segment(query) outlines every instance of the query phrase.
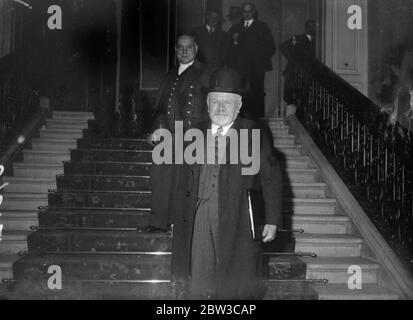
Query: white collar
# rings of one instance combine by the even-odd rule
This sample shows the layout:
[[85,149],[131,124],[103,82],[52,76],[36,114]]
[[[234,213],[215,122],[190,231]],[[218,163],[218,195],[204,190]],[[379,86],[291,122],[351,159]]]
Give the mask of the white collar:
[[306,35],[310,42],[312,41],[312,36],[308,34],[306,34]]
[[246,26],[246,23],[248,27],[250,27],[254,21],[254,19],[249,19],[251,20],[245,20],[244,22],[244,26]]
[[217,133],[218,129],[218,128],[222,127],[223,130],[222,133],[223,136],[227,135],[227,134],[229,130],[232,126],[235,123],[233,122],[226,126],[220,126],[214,123],[212,123],[211,128],[212,134],[215,135]]
[[210,32],[213,30],[215,31],[216,30],[207,24],[206,25],[207,31]]
[[191,61],[190,63],[186,64],[184,64],[180,63],[178,71],[178,75],[182,74],[185,70],[189,68],[193,64],[195,60]]

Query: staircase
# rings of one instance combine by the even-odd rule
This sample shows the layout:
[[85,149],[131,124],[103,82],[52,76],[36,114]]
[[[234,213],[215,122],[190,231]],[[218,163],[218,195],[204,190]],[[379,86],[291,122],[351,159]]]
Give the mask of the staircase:
[[38,225],[38,207],[47,205],[48,190],[57,188],[55,176],[63,172],[62,162],[70,159],[70,153],[69,149],[76,148],[76,140],[82,136],[82,130],[87,128],[87,121],[93,118],[93,114],[81,112],[77,113],[71,112],[54,112],[51,119],[47,119],[45,124],[39,131],[39,137],[32,139],[31,144],[32,148],[23,150],[23,162],[14,163],[14,176],[3,177],[3,182],[10,183],[4,190],[4,201],[1,206],[0,223],[4,227],[0,243],[0,280],[7,278],[12,278],[12,265],[19,257],[18,252],[27,250],[27,238],[30,233],[30,227]]
[[[77,140],[77,149],[64,154],[64,173],[51,149],[33,149],[39,153],[28,153],[37,163],[16,164],[14,179],[35,178],[39,183],[37,188],[27,181],[22,180],[20,189],[6,190],[11,196],[4,210],[19,214],[22,225],[14,234],[22,236],[20,242],[14,240],[9,232],[10,249],[1,252],[12,254],[28,248],[28,252],[13,265],[13,273],[10,268],[17,256],[12,256],[3,275],[14,279],[10,286],[11,298],[59,299],[177,299],[175,288],[170,281],[171,236],[165,235],[137,233],[135,227],[145,227],[148,222],[150,199],[149,169],[151,160],[151,151],[145,140],[105,140],[93,138],[86,129],[84,138]],[[336,199],[327,197],[329,187],[320,179],[317,169],[282,119],[267,119],[274,135],[274,142],[282,158],[285,175],[285,189],[284,202],[286,229],[304,229],[304,234],[280,234],[275,242],[266,248],[263,261],[263,277],[267,290],[265,299],[399,299],[395,293],[378,285],[380,265],[362,256],[363,240],[352,234],[352,222],[338,208]],[[41,135],[41,141],[34,141],[34,146],[47,148],[49,138],[68,142],[70,138],[81,138],[81,128],[74,125],[73,119],[56,119],[56,113]],[[363,290],[348,290],[348,266],[359,265],[363,271]],[[63,281],[62,290],[49,290],[48,285],[48,268],[53,265],[61,267]],[[36,206],[46,206],[46,200],[49,206],[41,208],[38,216],[41,229],[28,235],[27,227],[36,222]],[[22,199],[29,199],[23,208],[31,208],[30,214],[22,210]],[[14,188],[18,188],[17,180],[8,180]],[[46,191],[52,188],[56,189],[47,195]],[[65,151],[53,149],[57,154]],[[58,175],[54,186],[54,177]]]

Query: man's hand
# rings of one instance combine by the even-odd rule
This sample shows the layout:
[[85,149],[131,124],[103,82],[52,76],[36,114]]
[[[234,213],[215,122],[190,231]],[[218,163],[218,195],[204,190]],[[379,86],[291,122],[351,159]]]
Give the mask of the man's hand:
[[273,241],[275,238],[277,230],[277,226],[268,224],[264,226],[264,227],[262,235],[263,239],[263,242],[266,243]]
[[158,144],[156,143],[160,142],[162,136],[166,136],[167,134],[166,129],[158,129],[153,132],[153,133],[148,136],[148,142],[153,145]]

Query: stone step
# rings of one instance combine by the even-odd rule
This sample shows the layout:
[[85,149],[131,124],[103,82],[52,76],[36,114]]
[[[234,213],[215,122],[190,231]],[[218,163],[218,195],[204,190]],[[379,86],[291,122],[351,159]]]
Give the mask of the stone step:
[[88,210],[73,208],[69,209],[53,208],[39,211],[39,225],[45,227],[88,228],[142,228],[148,226],[150,210],[125,210],[115,209],[111,210],[105,209],[86,209]]
[[[171,256],[170,251],[164,255],[126,254],[115,254],[111,253],[93,254],[94,253],[74,254],[28,254],[14,264],[13,268],[14,280],[47,280],[51,276],[47,272],[49,266],[54,265],[60,266],[62,270],[62,276],[66,281],[73,280],[116,280],[120,281],[159,280],[170,280]],[[264,279],[293,280],[304,280],[306,275],[306,264],[298,258],[294,257],[290,257],[264,256],[263,263],[262,275]]]
[[124,175],[124,174],[128,175],[132,174],[138,176],[149,176],[149,174],[151,163],[128,163],[124,162],[84,161],[72,161],[64,163],[64,173],[67,175],[75,174],[73,175]]
[[43,206],[47,205],[47,194],[35,193],[6,193],[4,197],[2,205],[2,210],[36,210],[39,206]]
[[41,138],[42,139],[33,138],[32,141],[33,148],[34,150],[45,151],[45,150],[50,151],[69,151],[67,150],[76,148],[77,144],[76,143],[76,139],[62,139],[58,138],[54,139],[48,138],[49,139]]
[[284,194],[290,197],[301,198],[325,198],[325,193],[327,185],[324,183],[290,183],[289,184],[287,180],[284,187]]
[[127,150],[110,150],[88,149],[77,149],[71,151],[71,160],[76,161],[103,161],[126,162],[144,162],[148,163],[152,161],[152,151],[140,150],[141,151]]
[[94,114],[91,112],[78,112],[58,111],[53,111],[52,118],[56,120],[75,120],[80,118],[81,119],[93,120],[94,118]]
[[27,240],[28,236],[31,232],[30,231],[14,230],[3,230],[3,232],[0,243],[0,256],[4,254],[15,254],[21,251],[26,251],[28,247],[27,244]]
[[350,290],[346,284],[329,284],[327,285],[312,285],[312,287],[318,294],[320,300],[400,300],[398,294],[388,289],[382,287],[376,284],[367,284],[362,286],[362,290]]
[[296,157],[294,156],[290,156],[288,157],[283,157],[280,159],[282,168],[301,169],[309,169],[310,167],[311,161],[309,157],[305,156],[300,156]]
[[152,150],[154,147],[148,144],[147,140],[141,139],[80,139],[77,143],[78,149],[98,149],[121,150]]
[[44,129],[39,130],[40,138],[43,139],[52,139],[56,138],[63,139],[78,139],[82,138],[83,134],[83,130],[81,129],[76,129],[72,130],[68,129],[64,130],[65,129],[46,129],[42,128]]
[[51,129],[78,129],[82,130],[87,128],[88,124],[87,119],[81,119],[73,121],[69,120],[59,120],[47,119],[46,122],[46,128]]
[[294,229],[303,229],[306,233],[319,234],[347,234],[348,232],[351,221],[348,217],[335,215],[302,215],[295,214],[285,221],[286,225],[290,225]]
[[296,139],[295,135],[289,135],[285,136],[275,137],[274,140],[275,145],[294,145],[295,143],[295,139]]
[[14,284],[14,288],[10,300],[148,300],[157,300],[161,301],[177,299],[173,286],[170,282],[152,283],[139,283],[131,282],[129,283],[113,281],[108,283],[99,282],[67,281],[62,281],[62,290],[50,290],[47,285],[47,281],[34,281],[27,280],[25,281],[20,281]]
[[57,192],[84,191],[114,191],[123,192],[128,191],[132,192],[140,190],[145,191],[149,191],[151,188],[150,176],[114,176],[92,175],[65,175],[57,177]]
[[114,192],[66,192],[62,193],[58,192],[48,194],[48,201],[49,207],[55,207],[70,208],[74,207],[81,208],[136,208],[134,209],[143,208],[149,208],[151,204],[151,192],[147,191],[127,192],[122,193]]
[[347,284],[350,276],[355,272],[348,273],[350,266],[358,266],[361,270],[361,280],[362,284],[376,284],[378,279],[379,266],[375,261],[360,257],[346,257],[342,258],[330,257],[325,258],[319,258],[315,259],[309,258],[301,258],[307,265],[306,279],[327,279],[329,284]]
[[63,164],[53,164],[31,163],[13,163],[14,170],[14,174],[16,177],[27,178],[38,178],[53,179],[59,174],[63,173]]
[[56,189],[56,180],[54,179],[35,178],[17,177],[4,177],[4,182],[9,182],[8,186],[3,189],[7,193],[47,193],[49,189]]
[[363,240],[355,236],[338,234],[312,234],[304,233],[306,234],[297,235],[295,239],[295,248],[297,252],[314,252],[320,257],[360,257]]
[[282,282],[270,281],[264,281],[266,289],[265,295],[262,300],[273,300],[277,301],[284,300],[318,300],[318,294],[312,287],[309,283],[301,282],[288,282],[290,281]]
[[[1,254],[0,257],[0,282],[4,279],[12,279],[13,277],[13,265],[17,260],[21,258],[21,257],[16,254]],[[1,242],[0,245],[1,247]]]
[[288,199],[284,199],[283,208],[286,212],[292,210],[294,213],[294,215],[334,215],[336,212],[336,203],[337,205],[336,199],[315,199],[293,198]]
[[5,210],[0,213],[0,224],[3,224],[5,230],[18,230],[27,231],[32,226],[38,226],[38,214],[37,210]]
[[[57,191],[61,192],[80,191],[103,191],[122,192],[129,191],[134,192],[139,190],[146,191],[151,190],[150,176],[139,176],[91,175],[63,175],[57,177]],[[325,192],[326,184],[322,183],[294,183],[288,186],[286,185],[284,189],[285,195],[289,196],[293,195],[297,197],[308,198],[325,198]]]
[[[72,160],[64,163],[64,173],[68,175],[123,175],[148,176],[151,164],[150,162],[125,162],[103,161],[76,161]],[[308,157],[287,157],[285,161],[283,159],[282,165],[283,167],[287,166],[290,183],[296,182],[303,183],[312,183],[316,181],[317,174],[317,170],[308,168],[310,161]]]
[[67,161],[70,160],[70,152],[68,151],[49,151],[29,150],[23,150],[24,162],[27,163],[33,163],[56,164],[62,164],[63,161]]
[[274,138],[277,137],[285,136],[289,136],[290,134],[290,128],[288,127],[281,127],[277,128],[272,128],[271,130]]
[[316,169],[305,169],[287,168],[287,174],[288,178],[284,178],[287,184],[288,183],[315,183],[318,177]]
[[302,152],[302,146],[298,145],[276,145],[275,147],[277,151],[288,157],[289,156],[297,156],[295,157],[301,156]]
[[60,266],[62,270],[62,278],[67,281],[72,280],[170,280],[171,276],[170,271],[171,255],[154,255],[132,254],[128,255],[116,254],[29,254],[16,262],[13,267],[14,280],[36,280],[47,279],[51,276],[47,272],[49,266],[54,265]]
[[140,233],[136,231],[112,231],[78,230],[74,231],[68,230],[42,230],[30,234],[28,238],[28,247],[31,253],[40,252],[103,252],[109,253],[132,252],[171,252],[172,239],[170,235],[164,234],[154,234]]

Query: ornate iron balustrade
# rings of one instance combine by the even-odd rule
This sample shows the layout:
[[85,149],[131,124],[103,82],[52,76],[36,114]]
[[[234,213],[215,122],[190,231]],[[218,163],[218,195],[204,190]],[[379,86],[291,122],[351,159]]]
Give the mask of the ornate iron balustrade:
[[389,122],[389,114],[380,111],[380,108],[327,67],[292,44],[287,44],[282,47],[282,51],[292,66],[294,94],[293,99],[298,108],[297,116],[320,148],[385,238],[411,270],[413,258],[413,133],[397,123],[393,126]]

